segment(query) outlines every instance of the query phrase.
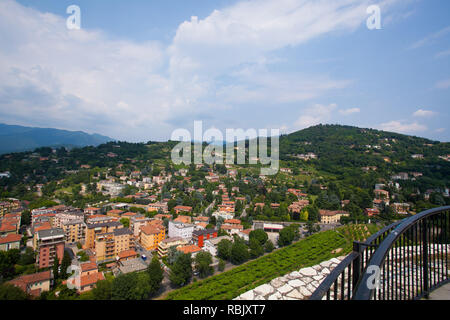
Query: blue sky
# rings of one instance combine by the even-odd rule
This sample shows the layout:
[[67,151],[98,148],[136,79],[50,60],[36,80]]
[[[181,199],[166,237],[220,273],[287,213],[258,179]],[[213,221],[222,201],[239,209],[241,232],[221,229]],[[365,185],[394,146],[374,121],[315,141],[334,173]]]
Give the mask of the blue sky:
[[[344,0],[340,1],[304,0],[215,1],[197,0],[171,1],[131,1],[0,0],[0,66],[0,122],[94,132],[129,141],[167,140],[177,127],[192,130],[194,120],[203,120],[203,128],[214,127],[225,132],[225,128],[278,128],[287,133],[320,123],[336,123],[381,129],[425,137],[442,141],[450,141],[450,113],[450,2],[445,0]],[[66,8],[74,3],[81,8],[81,30],[67,30],[66,25]],[[381,30],[368,30],[366,7],[375,3],[381,7]]]

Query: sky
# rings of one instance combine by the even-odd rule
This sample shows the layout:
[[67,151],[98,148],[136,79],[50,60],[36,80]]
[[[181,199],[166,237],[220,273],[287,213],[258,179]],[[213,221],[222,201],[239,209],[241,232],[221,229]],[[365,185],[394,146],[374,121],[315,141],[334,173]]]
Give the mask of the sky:
[[[0,123],[77,130],[106,135],[115,139],[136,142],[169,140],[175,129],[184,128],[193,132],[194,121],[203,121],[203,128],[217,128],[225,134],[225,129],[280,129],[281,133],[289,133],[321,123],[351,125],[408,134],[448,142],[450,136],[450,0],[233,0],[169,0],[121,0],[0,0]],[[79,30],[67,28],[66,22],[71,14],[66,11],[71,4],[80,7],[81,26]],[[371,15],[366,11],[370,5],[379,5],[381,29],[368,29],[367,22]]]

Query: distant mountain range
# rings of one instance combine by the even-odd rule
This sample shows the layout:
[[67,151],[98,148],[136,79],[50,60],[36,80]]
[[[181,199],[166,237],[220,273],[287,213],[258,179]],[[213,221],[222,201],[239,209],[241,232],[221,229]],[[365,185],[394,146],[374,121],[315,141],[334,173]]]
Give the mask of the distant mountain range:
[[48,128],[27,127],[14,125],[0,124],[0,154],[28,151],[41,147],[69,147],[67,148],[90,146],[96,146],[111,141],[115,141],[115,139],[97,134],[90,134],[80,131],[71,131]]

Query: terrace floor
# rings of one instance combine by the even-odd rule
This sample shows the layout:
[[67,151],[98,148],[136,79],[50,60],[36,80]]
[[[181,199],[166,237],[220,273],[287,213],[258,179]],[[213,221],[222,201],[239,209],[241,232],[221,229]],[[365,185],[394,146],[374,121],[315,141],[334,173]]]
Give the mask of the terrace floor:
[[443,286],[434,291],[430,294],[429,300],[450,300],[450,284],[447,284]]

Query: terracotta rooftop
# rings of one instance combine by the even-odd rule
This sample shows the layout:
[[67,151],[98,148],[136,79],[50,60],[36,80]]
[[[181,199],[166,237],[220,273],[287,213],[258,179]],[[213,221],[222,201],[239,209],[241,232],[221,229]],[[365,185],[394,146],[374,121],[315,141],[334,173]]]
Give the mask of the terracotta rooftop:
[[18,234],[9,234],[5,236],[0,236],[0,244],[2,244],[14,242],[20,241],[22,239],[22,235]]
[[201,248],[195,245],[185,245],[187,246],[183,246],[177,247],[177,250],[182,252],[186,254],[191,253],[195,253],[201,251]]
[[81,264],[81,271],[84,272],[85,272],[98,269],[97,264],[93,262],[88,262]]
[[136,257],[138,255],[136,251],[132,249],[131,250],[127,250],[123,251],[118,254],[119,258],[122,259],[133,257]]

